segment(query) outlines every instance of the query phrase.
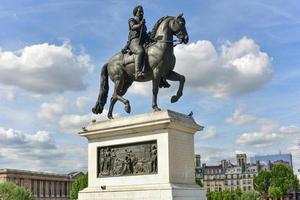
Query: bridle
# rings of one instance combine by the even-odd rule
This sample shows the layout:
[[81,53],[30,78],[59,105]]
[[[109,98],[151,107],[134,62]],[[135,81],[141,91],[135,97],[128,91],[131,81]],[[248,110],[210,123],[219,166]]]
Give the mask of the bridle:
[[[163,40],[161,35],[155,38],[154,39],[155,42],[170,43],[172,43],[174,48],[175,46],[176,48],[176,46],[183,43],[183,40],[177,40],[179,39],[171,40]],[[178,38],[178,35],[182,34],[183,35],[182,31],[179,27],[178,23],[177,21],[176,26],[178,26],[178,30],[180,31],[176,32],[175,33],[175,34]],[[174,42],[178,42],[176,43],[174,44]]]

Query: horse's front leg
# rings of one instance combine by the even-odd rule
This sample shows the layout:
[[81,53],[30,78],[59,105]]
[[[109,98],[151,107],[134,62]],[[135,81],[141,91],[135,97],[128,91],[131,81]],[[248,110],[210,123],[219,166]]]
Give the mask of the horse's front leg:
[[174,81],[179,81],[180,85],[179,83],[179,87],[177,93],[177,94],[171,97],[171,103],[173,103],[177,102],[180,97],[181,97],[183,93],[183,89],[185,81],[185,77],[184,76],[177,73],[173,71],[172,71],[168,73],[166,77],[168,81],[169,80]]
[[162,110],[157,106],[157,97],[159,89],[159,83],[160,79],[158,70],[154,70],[153,73],[152,88],[152,94],[153,92],[152,101],[152,108],[155,110],[153,111],[158,111]]

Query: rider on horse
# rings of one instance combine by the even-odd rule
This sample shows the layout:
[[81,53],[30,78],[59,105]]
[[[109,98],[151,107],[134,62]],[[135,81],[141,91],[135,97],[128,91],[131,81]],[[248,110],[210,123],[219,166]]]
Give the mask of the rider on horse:
[[[147,29],[145,19],[143,18],[144,12],[143,8],[140,4],[133,9],[133,12],[134,18],[130,18],[128,22],[129,26],[129,31],[128,40],[126,45],[122,51],[123,54],[127,53],[128,48],[132,53],[136,55],[135,60],[135,76],[136,80],[144,78],[144,74],[143,70],[145,65],[146,52],[145,54],[144,44],[148,44],[154,40],[153,37],[151,40],[151,38],[147,32]],[[169,84],[164,77],[160,81],[160,87],[164,87],[167,88],[171,86]]]
[[150,38],[148,34],[147,33],[147,28],[145,23],[145,19],[143,17],[144,14],[143,7],[139,5],[134,8],[133,11],[134,18],[130,18],[128,22],[129,26],[129,33],[127,45],[125,47],[122,51],[123,53],[127,52],[128,47],[132,53],[135,54],[135,78],[137,79],[141,79],[144,77],[143,68],[145,60],[145,51],[143,45],[148,42]]

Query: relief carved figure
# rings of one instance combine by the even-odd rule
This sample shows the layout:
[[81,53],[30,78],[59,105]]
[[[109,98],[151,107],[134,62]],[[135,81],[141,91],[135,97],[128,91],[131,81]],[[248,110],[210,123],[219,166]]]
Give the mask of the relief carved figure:
[[152,174],[157,173],[157,148],[156,141],[150,141],[146,142],[124,145],[113,146],[107,147],[98,147],[98,177],[103,177],[120,176],[131,175]]

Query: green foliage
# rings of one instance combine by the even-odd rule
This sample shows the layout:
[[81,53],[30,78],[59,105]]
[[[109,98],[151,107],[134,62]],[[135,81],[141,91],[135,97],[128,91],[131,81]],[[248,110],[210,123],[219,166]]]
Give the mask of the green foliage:
[[240,189],[232,190],[232,191],[227,189],[226,190],[218,192],[207,192],[206,197],[207,195],[207,200],[240,200],[242,193]]
[[222,192],[207,192],[206,197],[207,195],[207,200],[223,200],[222,197]]
[[262,200],[262,198],[259,193],[258,193],[255,191],[250,191],[246,192],[243,192],[241,195],[241,196],[240,200]]
[[254,189],[260,193],[263,197],[267,197],[268,195],[275,198],[280,198],[284,196],[288,191],[292,189],[297,190],[299,187],[299,182],[296,176],[294,175],[292,170],[290,166],[283,164],[278,164],[274,165],[271,172],[263,171],[260,172],[254,179]]
[[236,188],[238,189],[234,190],[235,194],[235,196],[240,197],[241,197],[242,193],[241,189],[240,188]]
[[87,173],[77,179],[73,182],[72,187],[70,193],[71,199],[77,199],[78,197],[78,192],[82,190],[88,186],[88,175]]
[[283,164],[277,164],[272,168],[271,175],[271,191],[273,191],[278,194],[279,194],[278,191],[282,191],[280,192],[282,193],[280,197],[284,197],[282,196],[287,193],[289,189],[298,189],[299,185],[299,182],[296,176],[294,175],[291,167],[287,165]]
[[284,196],[284,194],[281,188],[280,187],[272,186],[269,188],[269,196],[273,198],[280,198]]
[[254,178],[253,183],[254,189],[258,192],[264,197],[266,197],[268,193],[268,190],[270,186],[271,182],[271,173],[266,171],[262,171],[255,177]]
[[196,184],[200,186],[201,187],[203,187],[203,182],[202,184],[201,179],[197,178],[195,180]]
[[32,196],[31,192],[22,187],[20,187],[12,183],[8,182],[0,184],[0,199],[3,200],[34,200],[33,196]]

